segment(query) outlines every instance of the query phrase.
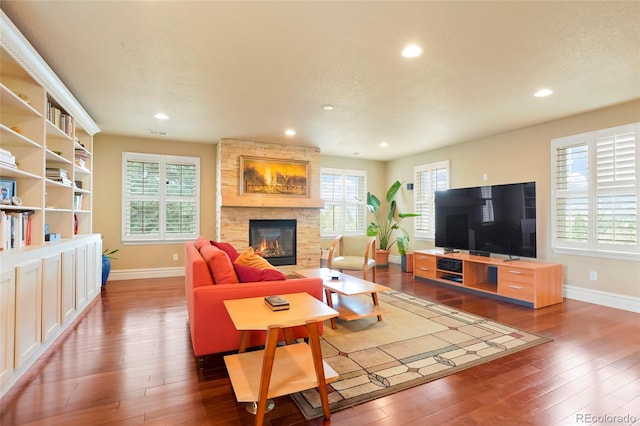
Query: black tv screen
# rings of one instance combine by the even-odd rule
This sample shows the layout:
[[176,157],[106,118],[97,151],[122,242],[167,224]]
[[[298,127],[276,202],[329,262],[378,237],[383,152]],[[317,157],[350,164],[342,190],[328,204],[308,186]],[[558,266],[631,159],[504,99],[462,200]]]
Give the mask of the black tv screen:
[[434,199],[435,211],[435,245],[442,248],[479,251],[512,256],[533,258],[537,257],[536,224],[536,187],[535,182],[520,183],[464,188],[436,191]]

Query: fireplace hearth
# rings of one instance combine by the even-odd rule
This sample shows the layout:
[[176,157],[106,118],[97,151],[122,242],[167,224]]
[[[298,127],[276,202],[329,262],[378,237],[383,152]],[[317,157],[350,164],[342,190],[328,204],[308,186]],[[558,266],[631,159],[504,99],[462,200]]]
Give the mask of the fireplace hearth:
[[270,262],[273,266],[292,265],[296,265],[296,219],[266,219],[264,220],[249,220],[249,244],[255,251]]

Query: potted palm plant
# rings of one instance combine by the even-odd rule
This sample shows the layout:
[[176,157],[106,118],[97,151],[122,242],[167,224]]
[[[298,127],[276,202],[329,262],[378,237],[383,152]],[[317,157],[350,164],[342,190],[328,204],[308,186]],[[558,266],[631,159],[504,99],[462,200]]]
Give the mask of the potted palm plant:
[[[388,189],[386,195],[386,200],[388,204],[387,208],[382,208],[382,203],[375,195],[369,192],[367,194],[367,205],[369,212],[373,213],[375,220],[370,223],[367,228],[367,236],[377,236],[379,240],[379,247],[376,254],[376,264],[380,267],[388,267],[388,260],[390,249],[401,239],[407,243],[404,247],[408,247],[408,235],[407,230],[400,226],[400,222],[403,218],[420,216],[419,214],[413,213],[399,213],[397,207],[396,196],[403,183],[399,181],[395,181]],[[400,235],[394,238],[395,231],[399,231]]]
[[102,256],[102,286],[105,286],[109,276],[111,267],[111,260],[116,259],[113,255],[119,251],[119,249],[108,249],[108,248],[103,251]]

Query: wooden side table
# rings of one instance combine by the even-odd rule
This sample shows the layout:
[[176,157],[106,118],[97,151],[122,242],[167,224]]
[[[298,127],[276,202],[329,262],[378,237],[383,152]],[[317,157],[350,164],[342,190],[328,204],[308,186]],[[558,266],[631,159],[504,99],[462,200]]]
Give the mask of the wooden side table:
[[[273,311],[265,305],[264,297],[259,297],[223,301],[236,328],[242,332],[240,353],[223,357],[225,362],[237,400],[241,402],[257,402],[255,425],[263,425],[268,399],[317,387],[321,398],[325,418],[329,420],[330,416],[326,384],[339,376],[322,358],[318,323],[337,316],[339,313],[307,293],[293,293],[281,295],[290,302],[290,309],[282,311]],[[256,330],[267,331],[265,350],[245,352],[248,333]],[[310,344],[302,343],[289,344],[292,340],[289,329],[296,326],[307,326]],[[288,344],[284,346],[277,346],[279,333],[282,328]]]

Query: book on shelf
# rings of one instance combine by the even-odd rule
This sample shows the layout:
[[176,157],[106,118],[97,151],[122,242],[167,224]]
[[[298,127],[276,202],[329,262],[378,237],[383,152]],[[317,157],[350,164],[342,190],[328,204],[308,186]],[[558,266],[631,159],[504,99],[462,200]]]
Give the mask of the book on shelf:
[[72,117],[52,104],[49,100],[47,103],[46,117],[49,121],[66,134],[70,136],[74,134],[75,128],[75,123],[73,117]]
[[88,156],[87,152],[83,149],[76,148],[74,156],[76,165],[83,168],[86,168],[86,162],[88,158]]
[[0,148],[0,164],[6,167],[15,168],[17,167],[15,161],[15,156],[11,154],[11,152],[5,149]]
[[67,170],[60,168],[46,168],[46,178],[50,180],[55,181],[67,186],[72,186],[73,182],[69,179]]
[[273,310],[276,311],[282,310],[286,310],[290,308],[290,304],[286,299],[281,296],[273,295],[275,296],[267,296],[264,298],[265,304]]
[[0,215],[0,240],[2,244],[2,250],[21,247],[31,245],[32,219],[33,211],[13,212],[8,212],[2,211]]
[[11,222],[12,220],[10,216],[5,213],[5,211],[0,211],[0,241],[2,245],[0,250],[7,250],[11,248],[11,230],[12,226]]

